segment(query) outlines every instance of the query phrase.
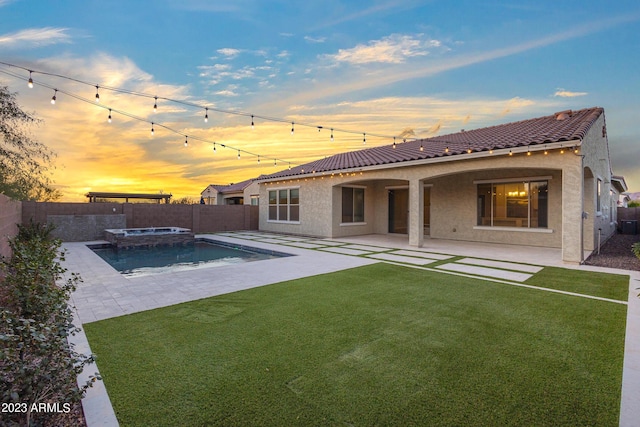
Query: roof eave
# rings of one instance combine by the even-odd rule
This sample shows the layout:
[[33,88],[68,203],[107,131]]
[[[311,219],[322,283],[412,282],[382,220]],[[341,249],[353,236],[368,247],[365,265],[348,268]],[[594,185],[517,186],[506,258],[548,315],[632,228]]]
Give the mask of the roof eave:
[[502,155],[507,155],[510,151],[514,154],[550,150],[565,147],[580,147],[583,142],[579,139],[574,140],[506,148],[490,150],[476,151],[476,152],[414,160],[389,163],[367,166],[340,169],[318,172],[309,172],[265,179],[259,179],[259,183],[265,183],[291,180],[294,179],[309,178],[353,173],[397,168],[458,161],[473,159],[494,157]]

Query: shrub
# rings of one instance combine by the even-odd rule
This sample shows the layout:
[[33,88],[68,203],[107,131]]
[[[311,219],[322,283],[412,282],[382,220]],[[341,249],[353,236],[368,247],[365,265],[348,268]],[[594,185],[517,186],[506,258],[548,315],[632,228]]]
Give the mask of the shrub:
[[64,259],[64,253],[60,251],[60,241],[49,238],[52,227],[31,223],[25,226],[19,226],[19,233],[10,243],[13,255],[9,261],[1,261],[5,276],[1,283],[5,290],[5,305],[0,312],[0,341],[2,345],[0,356],[0,393],[3,404],[11,404],[13,408],[24,409],[10,414],[2,414],[5,425],[57,425],[55,412],[34,412],[30,410],[34,404],[49,403],[63,413],[80,400],[86,390],[98,377],[94,377],[80,388],[76,385],[76,378],[84,366],[93,362],[94,357],[77,354],[67,338],[80,330],[73,325],[72,311],[68,304],[69,297],[81,279],[75,272],[67,279],[64,275],[66,271],[58,262]]
[[640,242],[637,242],[632,245],[632,250],[636,256],[640,259]]

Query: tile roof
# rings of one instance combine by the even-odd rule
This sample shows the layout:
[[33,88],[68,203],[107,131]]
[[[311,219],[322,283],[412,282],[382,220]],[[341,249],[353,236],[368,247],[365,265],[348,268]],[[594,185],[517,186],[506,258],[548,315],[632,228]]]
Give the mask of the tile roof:
[[240,192],[242,191],[258,178],[253,178],[244,181],[227,185],[219,185],[213,184],[209,186],[213,187],[220,193],[227,193]]
[[547,116],[429,138],[399,143],[393,148],[391,144],[357,151],[341,153],[332,156],[258,178],[259,179],[270,179],[294,176],[314,172],[326,172],[371,166],[392,164],[425,159],[445,158],[458,155],[467,154],[469,149],[476,152],[545,144],[567,141],[582,140],[592,125],[604,112],[600,106],[576,111],[567,110]]

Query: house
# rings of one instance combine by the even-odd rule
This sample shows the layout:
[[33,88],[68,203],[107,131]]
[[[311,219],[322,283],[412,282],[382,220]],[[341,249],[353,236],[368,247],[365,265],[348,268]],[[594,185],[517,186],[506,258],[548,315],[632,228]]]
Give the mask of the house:
[[604,110],[596,107],[574,111],[569,110],[542,117],[446,135],[343,153],[258,178],[260,202],[260,230],[332,238],[370,234],[406,234],[409,245],[422,247],[426,238],[527,245],[562,249],[562,258],[565,262],[580,263],[587,252],[595,250],[599,237],[603,242],[616,231],[617,200],[625,182],[612,176]]
[[219,185],[211,184],[201,192],[201,196],[205,204],[220,205],[230,205],[245,204],[258,205],[258,181],[254,178],[237,183],[226,185]]

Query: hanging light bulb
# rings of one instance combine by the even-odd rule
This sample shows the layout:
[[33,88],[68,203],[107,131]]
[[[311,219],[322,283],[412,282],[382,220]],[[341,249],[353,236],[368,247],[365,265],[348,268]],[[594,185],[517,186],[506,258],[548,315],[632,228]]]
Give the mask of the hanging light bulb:
[[154,124],[152,121],[151,133],[152,137],[154,134]]
[[237,159],[239,160],[241,156],[240,154],[240,150],[238,150],[237,155]]
[[579,150],[577,146],[576,147],[575,145],[573,150],[574,154],[578,154],[579,152]]
[[184,146],[187,147],[188,145],[188,136],[185,135],[185,139]]
[[560,154],[564,154],[564,149],[561,143],[560,150]]
[[366,133],[363,133],[363,145],[366,145]]
[[493,148],[489,150],[489,154],[493,154]]
[[206,107],[205,110],[204,122],[207,123],[208,121],[208,107]]
[[109,109],[108,122],[108,123],[112,123],[112,118],[111,111],[113,110]]
[[510,150],[508,154],[510,156],[514,155],[513,154],[511,150]]
[[323,126],[317,126],[318,132],[320,132],[323,128]]
[[99,88],[98,84],[97,86],[96,84],[96,89],[95,102],[98,103],[100,102],[100,97],[98,92]]
[[527,155],[527,156],[531,156],[531,152],[528,146]]
[[260,155],[258,155],[257,162],[259,165],[260,163]]
[[277,166],[277,159],[274,159],[274,166]]
[[288,170],[291,170],[291,163],[289,163],[288,168]]
[[294,135],[294,122],[291,122],[292,127],[291,128],[291,135]]
[[157,96],[154,96],[154,101],[153,112],[156,113],[157,111]]
[[544,155],[548,155],[548,152],[546,144],[545,146]]
[[330,141],[332,142],[334,141],[333,128],[331,128],[331,130]]
[[54,94],[51,99],[51,104],[54,105],[55,105],[56,101],[57,97],[56,99],[57,89],[54,89]]
[[394,136],[394,139],[392,147],[394,149],[396,149],[396,139]]
[[446,152],[444,153],[449,153],[449,148],[447,145],[444,151]]
[[424,150],[423,143],[421,142],[419,149],[420,152],[423,152]]
[[251,128],[253,131],[255,127],[254,122],[254,117],[255,116],[251,115]]
[[33,71],[29,70],[30,76],[29,74],[28,85],[29,88],[33,88],[34,85],[32,77],[32,72]]
[[213,146],[213,152],[216,153],[216,144],[214,141]]

